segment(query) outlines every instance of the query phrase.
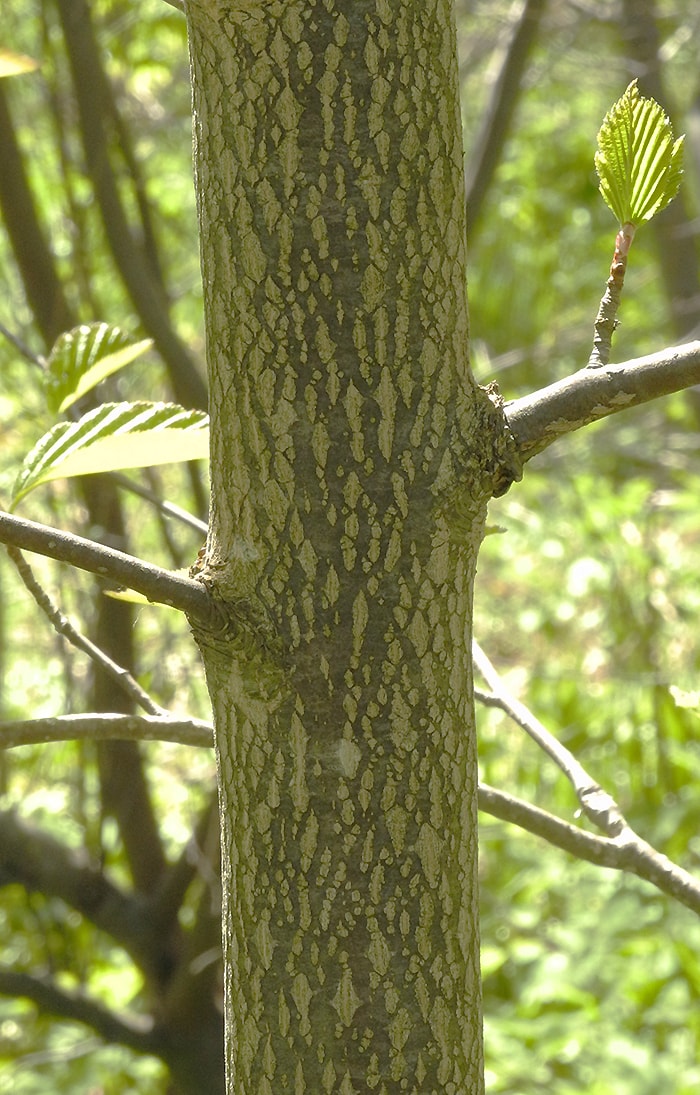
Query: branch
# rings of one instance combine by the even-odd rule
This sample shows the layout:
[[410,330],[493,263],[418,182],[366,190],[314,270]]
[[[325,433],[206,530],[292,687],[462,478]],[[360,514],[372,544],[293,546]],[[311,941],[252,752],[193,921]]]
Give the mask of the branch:
[[0,201],[4,224],[21,278],[28,304],[43,338],[48,345],[52,344],[61,332],[74,326],[74,318],[55,265],[54,256],[42,229],[10,112],[4,87],[6,80],[0,84]]
[[[601,866],[627,871],[648,882],[700,914],[700,884],[691,876],[637,837],[630,843],[625,833],[613,839],[600,837],[585,831],[519,799],[481,783],[478,790],[478,805],[482,812],[514,824],[577,857]],[[95,714],[0,723],[0,748],[84,738],[98,740],[134,738],[167,741],[198,747],[212,747],[212,726],[204,721],[141,716]],[[495,695],[476,691],[481,701],[492,706],[502,706]],[[191,868],[186,867],[185,872],[189,879]]]
[[38,553],[112,580],[142,594],[151,602],[164,604],[178,609],[205,625],[212,620],[215,609],[210,596],[202,584],[93,541],[0,511],[0,542]]
[[83,994],[69,993],[60,987],[50,978],[42,978],[0,967],[0,995],[19,997],[31,1000],[43,1014],[49,1014],[59,1018],[78,1022],[89,1026],[107,1042],[124,1045],[138,1052],[158,1054],[162,1049],[162,1039],[149,1018],[125,1020],[117,1016]]
[[111,161],[107,127],[107,78],[101,65],[101,54],[95,35],[90,5],[84,0],[58,0],[57,5],[64,36],[78,109],[79,125],[87,169],[91,178],[109,247],[123,282],[144,328],[154,339],[157,349],[166,363],[177,399],[185,406],[207,407],[206,387],[188,350],[174,329],[164,305],[160,288],[154,279],[143,251],[136,242],[117,183]]
[[501,66],[491,91],[490,99],[467,163],[465,173],[466,194],[469,232],[473,233],[485,197],[499,162],[513,115],[517,107],[522,79],[544,8],[544,0],[524,0],[516,19]]
[[616,835],[624,821],[614,801],[592,778],[569,750],[559,742],[529,710],[526,706],[509,693],[501,677],[476,641],[472,643],[473,662],[492,691],[486,702],[503,710],[513,722],[522,728],[562,771],[573,786],[582,808],[592,822],[609,835]]
[[91,713],[40,718],[28,720],[9,720],[0,722],[0,748],[7,748],[72,740],[106,741],[113,740],[163,741],[198,747],[213,747],[213,727],[204,720],[147,715],[143,716],[114,713]]
[[700,383],[700,340],[622,363],[603,367],[586,367],[563,379],[522,398],[506,403],[504,410],[522,460],[526,462],[560,437],[617,412],[687,388]]
[[101,870],[90,861],[84,851],[70,849],[41,828],[31,825],[20,819],[10,810],[0,811],[0,884],[5,885],[17,882],[29,891],[38,891],[47,896],[57,897],[79,912],[97,928],[109,935],[124,948],[145,976],[159,983],[165,969],[170,968],[173,958],[171,941],[163,936],[149,913],[148,899],[142,895],[129,895],[107,878]]
[[119,665],[98,646],[80,632],[60,611],[36,579],[29,565],[18,548],[8,545],[7,551],[25,586],[58,633],[64,637],[73,645],[84,652],[110,676],[115,680],[134,702],[152,715],[162,715],[166,714],[137,682],[128,670]]
[[[645,879],[700,914],[700,882],[637,835],[627,822],[611,795],[595,782],[569,750],[560,743],[527,708],[509,693],[500,677],[475,640],[473,644],[473,661],[492,690],[492,695],[479,695],[489,706],[498,706],[530,736],[557,764],[572,784],[585,814],[610,839],[601,842],[600,838],[589,839],[590,835],[557,819],[552,815],[489,788],[484,789],[484,802],[504,812],[495,815],[516,823],[572,853],[592,861],[630,871]],[[591,856],[612,855],[613,862]]]
[[113,481],[117,486],[147,501],[164,516],[174,519],[205,536],[208,530],[207,522],[201,520],[192,514],[171,502],[159,498],[156,493],[122,473],[112,472],[107,474],[109,479]]
[[595,835],[567,822],[540,808],[481,782],[478,788],[478,804],[481,811],[499,819],[513,824],[578,857],[602,866],[619,867],[621,847],[612,839]]
[[513,823],[567,852],[597,865],[625,871],[653,884],[660,890],[700,915],[700,882],[636,836],[633,842],[619,837],[613,839],[596,836],[568,823],[541,809],[481,783],[478,789],[478,804],[481,811],[505,821]]

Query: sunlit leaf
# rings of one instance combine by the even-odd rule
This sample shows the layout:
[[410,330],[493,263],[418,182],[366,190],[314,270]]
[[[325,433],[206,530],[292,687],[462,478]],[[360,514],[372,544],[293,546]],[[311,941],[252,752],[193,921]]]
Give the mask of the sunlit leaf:
[[600,193],[621,224],[637,224],[648,220],[667,205],[678,192],[682,171],[684,136],[675,140],[669,119],[655,100],[640,96],[635,79],[607,114],[598,135],[598,150],[595,156],[595,163],[600,181]]
[[147,605],[151,603],[145,595],[129,589],[123,588],[118,590],[104,589],[104,595],[112,599],[132,604]]
[[55,479],[208,457],[208,417],[203,412],[187,410],[176,404],[142,402],[132,403],[107,403],[89,412],[76,422],[63,422],[56,425],[42,437],[26,458],[15,487],[13,505],[37,485]]
[[25,55],[19,54],[4,48],[0,48],[0,78],[18,75],[36,70],[39,66],[39,62]]
[[[144,595],[128,588],[122,588],[118,589],[104,589],[103,594],[111,599],[127,603],[138,605],[146,605],[157,608],[161,608],[175,612],[179,612],[179,610],[160,602],[152,602]],[[183,577],[188,577],[188,570],[181,570],[174,572]]]
[[48,377],[47,400],[50,410],[55,413],[61,413],[103,380],[117,371],[151,348],[152,343],[150,339],[134,342],[130,336],[119,328],[105,323],[97,323],[89,325],[82,325],[62,334],[55,343],[48,360]]

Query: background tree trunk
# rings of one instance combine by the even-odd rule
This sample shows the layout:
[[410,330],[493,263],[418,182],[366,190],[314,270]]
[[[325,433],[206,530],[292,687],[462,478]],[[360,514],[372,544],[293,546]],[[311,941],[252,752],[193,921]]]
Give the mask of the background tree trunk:
[[477,911],[476,757],[470,681],[470,619],[473,571],[491,479],[488,466],[499,423],[490,399],[476,388],[468,369],[464,193],[454,30],[450,0],[273,3],[189,5],[196,127],[196,165],[211,391],[213,483],[210,534],[202,577],[229,612],[220,634],[199,635],[215,712],[222,817],[228,1092],[394,1091],[476,1093],[483,1089]]

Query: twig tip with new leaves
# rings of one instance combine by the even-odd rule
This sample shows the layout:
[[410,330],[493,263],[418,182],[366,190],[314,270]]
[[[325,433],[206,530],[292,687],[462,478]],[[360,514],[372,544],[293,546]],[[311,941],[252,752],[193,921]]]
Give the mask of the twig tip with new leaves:
[[618,220],[619,226],[610,273],[595,322],[594,344],[588,363],[589,367],[597,368],[609,364],[612,337],[617,325],[616,317],[624,281],[629,250],[639,224],[649,220],[676,196],[681,182],[684,136],[674,140],[670,121],[656,101],[639,95],[637,81],[633,80],[621,97],[607,113],[599,132],[595,164],[600,181],[599,190],[606,203]]
[[683,171],[683,155],[684,135],[674,141],[670,120],[656,100],[640,96],[636,78],[607,113],[598,134],[598,150],[595,155],[595,164],[600,182],[599,189],[606,203],[622,225],[636,225],[649,220],[677,195]]

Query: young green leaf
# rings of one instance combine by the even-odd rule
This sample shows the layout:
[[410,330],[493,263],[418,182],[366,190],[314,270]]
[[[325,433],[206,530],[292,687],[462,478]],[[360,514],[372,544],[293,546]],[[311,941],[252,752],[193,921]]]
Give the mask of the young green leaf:
[[[150,602],[146,596],[128,588],[122,588],[118,589],[103,589],[104,595],[113,599],[126,603],[162,608],[169,608],[173,611],[171,606],[155,602]],[[176,572],[183,577],[189,576],[187,569]]]
[[48,361],[47,386],[47,400],[49,408],[53,413],[62,413],[101,381],[123,367],[148,350],[153,345],[150,339],[134,342],[130,336],[117,327],[104,323],[96,323],[77,327],[59,336],[51,351]]
[[600,182],[600,191],[606,203],[622,225],[627,224],[637,225],[650,219],[674,198],[678,190],[682,173],[683,135],[674,142],[672,128],[668,118],[655,100],[640,96],[635,79],[607,114],[598,135],[598,150],[595,156],[595,163]]
[[208,457],[208,416],[201,411],[191,411],[174,404],[142,402],[131,402],[105,404],[89,412],[76,422],[60,422],[41,438],[26,458],[15,486],[13,506],[37,485],[55,479]]

